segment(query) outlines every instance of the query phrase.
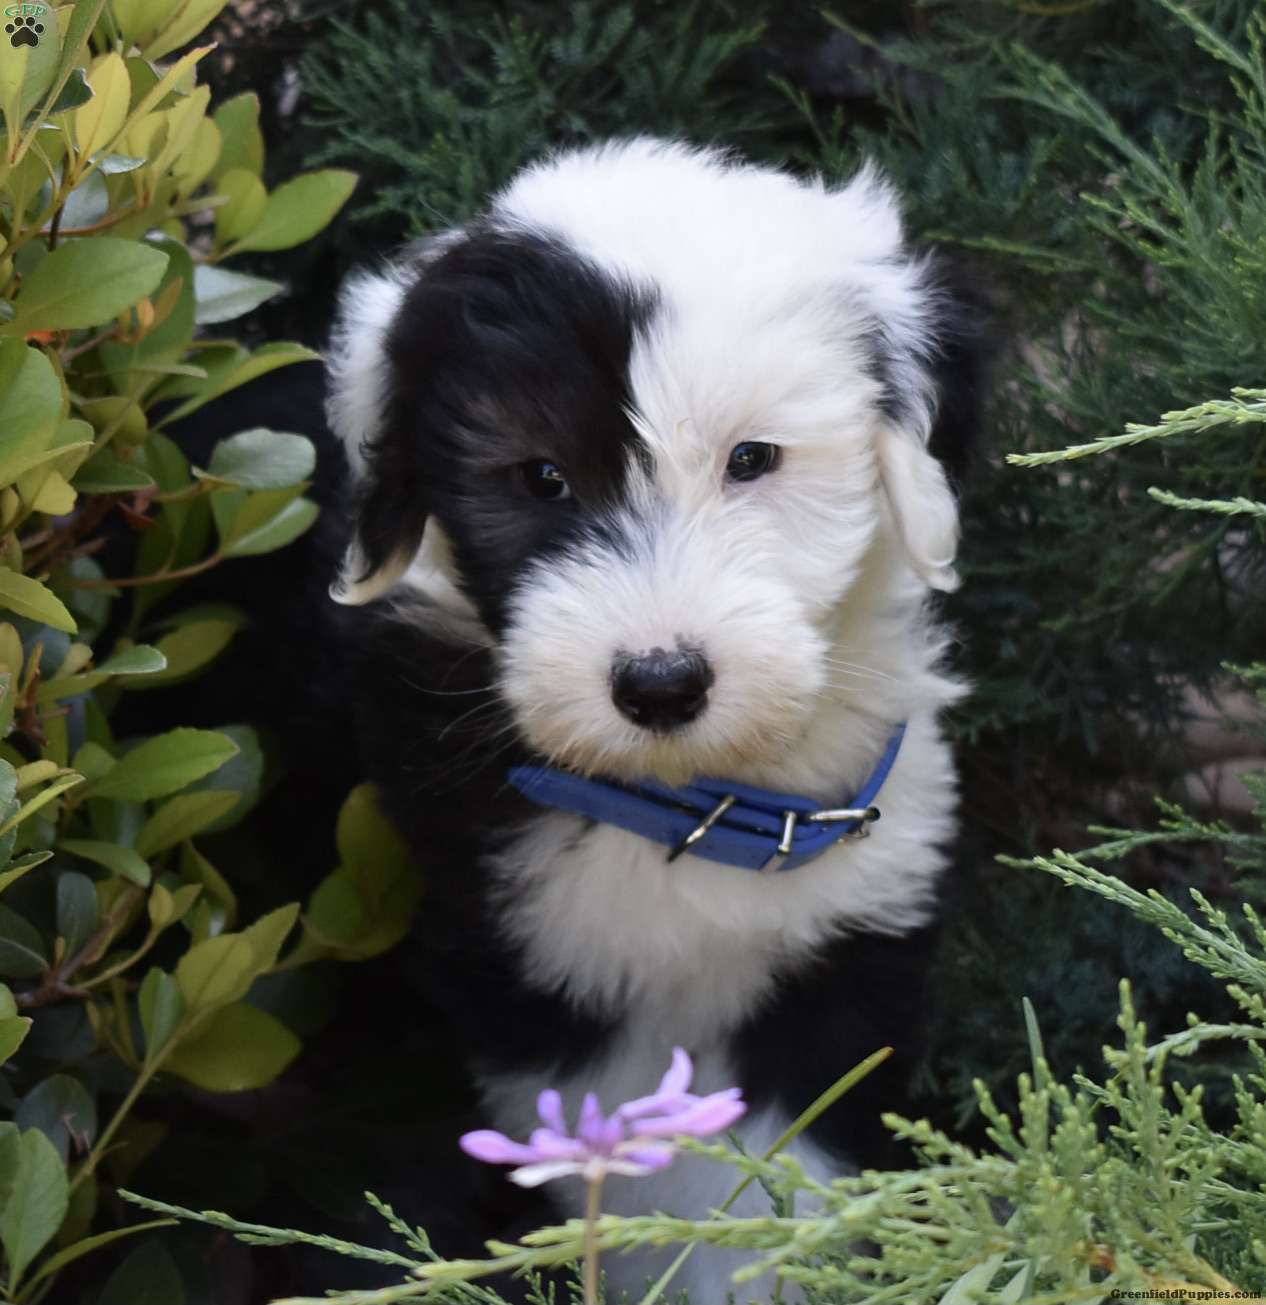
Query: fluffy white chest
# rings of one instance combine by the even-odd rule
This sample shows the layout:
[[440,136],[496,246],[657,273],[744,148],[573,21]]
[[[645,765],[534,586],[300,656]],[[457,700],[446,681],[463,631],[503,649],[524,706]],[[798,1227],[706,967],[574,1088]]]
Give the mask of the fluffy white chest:
[[907,746],[883,789],[884,818],[871,838],[844,841],[808,865],[783,873],[764,874],[686,856],[669,865],[663,846],[609,825],[588,825],[579,817],[556,812],[539,816],[492,864],[501,927],[523,948],[527,981],[588,1011],[646,1024],[656,1030],[655,1064],[676,1044],[696,1048],[722,1036],[753,1010],[783,970],[808,961],[823,941],[849,929],[900,934],[926,922],[943,858],[936,844],[948,835],[954,796],[945,750],[931,721],[911,721]]

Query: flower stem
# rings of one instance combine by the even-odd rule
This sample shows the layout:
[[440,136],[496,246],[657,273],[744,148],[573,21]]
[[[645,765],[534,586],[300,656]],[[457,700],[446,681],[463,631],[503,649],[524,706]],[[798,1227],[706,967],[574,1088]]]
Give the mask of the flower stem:
[[597,1221],[600,1214],[600,1200],[604,1178],[600,1175],[587,1180],[587,1188],[583,1242],[583,1283],[584,1305],[598,1305],[599,1265],[597,1238]]

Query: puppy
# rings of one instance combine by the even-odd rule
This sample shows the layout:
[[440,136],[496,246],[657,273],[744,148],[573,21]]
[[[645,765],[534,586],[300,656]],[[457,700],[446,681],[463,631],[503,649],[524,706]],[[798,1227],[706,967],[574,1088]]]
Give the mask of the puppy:
[[[872,1051],[892,1044],[898,1055],[795,1144],[801,1160],[821,1180],[879,1157],[877,1113],[893,1103],[914,1050],[937,887],[955,825],[956,774],[937,716],[961,691],[939,667],[946,638],[928,614],[929,590],[951,590],[958,520],[952,483],[970,431],[976,379],[969,331],[931,260],[907,250],[893,191],[869,168],[838,189],[674,142],[637,139],[556,155],[521,172],[480,218],[348,283],[330,356],[330,421],[345,443],[356,481],[356,530],[339,586],[366,763],[430,884],[417,951],[431,987],[469,1037],[490,1126],[524,1137],[541,1088],[560,1087],[571,1118],[588,1089],[609,1107],[652,1090],[676,1044],[693,1054],[698,1092],[740,1085],[750,1108],[739,1129],[749,1151],[762,1152],[815,1096]],[[610,1180],[604,1209],[706,1217],[734,1184],[728,1168],[686,1158],[654,1178]],[[724,1302],[735,1255],[694,1254],[676,1280],[696,1305]],[[665,1261],[660,1252],[607,1258],[611,1285],[635,1293]],[[736,1212],[767,1212],[767,1198],[750,1189]],[[559,1183],[557,1198],[574,1214],[581,1194]]]

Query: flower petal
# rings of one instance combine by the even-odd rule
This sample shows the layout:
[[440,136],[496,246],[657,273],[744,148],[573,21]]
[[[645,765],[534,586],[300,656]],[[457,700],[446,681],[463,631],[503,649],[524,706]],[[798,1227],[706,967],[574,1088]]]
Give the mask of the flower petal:
[[638,1119],[647,1115],[683,1110],[700,1099],[687,1092],[693,1073],[693,1067],[689,1056],[681,1047],[674,1047],[672,1063],[653,1094],[631,1100],[618,1108],[616,1114],[625,1121]]
[[636,1139],[622,1144],[617,1150],[612,1163],[630,1162],[639,1166],[646,1172],[652,1172],[667,1167],[676,1156],[677,1148],[668,1142]]
[[606,1126],[608,1121],[604,1119],[597,1096],[590,1092],[585,1095],[582,1103],[577,1124],[576,1136],[587,1145],[596,1150],[609,1150],[606,1140]]
[[589,1149],[581,1141],[557,1134],[552,1129],[540,1128],[533,1131],[528,1144],[539,1159],[567,1158],[578,1158],[589,1154]]
[[525,1165],[512,1171],[509,1175],[510,1180],[522,1187],[529,1188],[538,1186],[556,1178],[584,1173],[587,1165],[583,1162],[558,1160]]
[[687,1094],[666,1094],[657,1093],[629,1101],[618,1108],[615,1115],[626,1122],[637,1120],[648,1115],[671,1113],[686,1109],[698,1099]]
[[681,1094],[688,1091],[693,1074],[693,1065],[687,1052],[682,1047],[673,1047],[671,1066],[663,1077],[657,1090],[657,1095],[668,1094]]
[[517,1164],[529,1163],[539,1158],[533,1148],[516,1142],[493,1130],[476,1130],[465,1134],[458,1140],[462,1150],[476,1159],[489,1163]]
[[679,1135],[705,1137],[728,1128],[746,1112],[746,1105],[739,1098],[739,1088],[722,1091],[699,1099],[687,1109],[657,1117],[641,1118],[632,1126],[636,1137],[669,1137]]
[[612,1159],[606,1163],[607,1172],[612,1174],[635,1177],[643,1177],[664,1168],[667,1164],[671,1163],[672,1155],[666,1160],[657,1160],[652,1163],[645,1163],[630,1159]]
[[545,1125],[559,1135],[565,1136],[568,1132],[563,1112],[561,1094],[557,1091],[550,1088],[541,1092],[537,1101],[538,1116]]

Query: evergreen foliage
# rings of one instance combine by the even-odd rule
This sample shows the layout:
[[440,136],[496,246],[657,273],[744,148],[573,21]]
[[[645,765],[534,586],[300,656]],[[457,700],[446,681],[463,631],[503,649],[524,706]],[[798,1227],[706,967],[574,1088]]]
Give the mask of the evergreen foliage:
[[721,0],[693,0],[685,5],[656,0],[644,4],[578,3],[566,7],[540,2],[511,6],[485,0],[469,5],[416,6],[405,0],[389,0],[385,5],[363,5],[331,19],[328,35],[304,58],[302,75],[321,158],[358,157],[370,181],[370,199],[358,209],[364,219],[381,219],[374,232],[418,236],[468,219],[520,167],[555,146],[635,133],[674,135],[768,150],[792,115],[771,88],[762,89],[760,44],[768,2],[738,7]]
[[[389,242],[464,220],[521,164],[547,148],[642,130],[737,146],[749,156],[843,177],[865,154],[879,159],[907,199],[913,235],[954,250],[990,300],[997,350],[987,423],[997,455],[986,456],[964,502],[966,583],[948,609],[962,631],[961,668],[978,688],[954,721],[964,758],[968,873],[940,965],[945,1011],[923,1081],[931,1123],[892,1122],[923,1162],[907,1173],[849,1178],[820,1191],[821,1212],[793,1220],[782,1206],[807,1180],[788,1162],[728,1158],[772,1191],[776,1212],[757,1220],[602,1220],[603,1243],[723,1241],[747,1247],[827,1300],[1095,1300],[1117,1287],[1266,1289],[1264,939],[1258,919],[1224,904],[1259,895],[1266,845],[1258,831],[1188,813],[1177,803],[1189,685],[1218,689],[1266,647],[1265,390],[1261,343],[1266,337],[1266,19],[1251,0],[1121,0],[1067,4],[931,0],[910,10],[856,3],[832,12],[720,1],[455,6],[365,0],[313,12],[308,30],[325,34],[303,60],[305,142],[365,172],[356,227],[335,232],[337,263],[380,255]],[[75,449],[46,441],[58,479],[24,476],[3,497],[8,606],[37,606],[0,638],[21,729],[59,679],[90,695],[88,753],[11,735],[0,771],[6,872],[4,954],[37,971],[7,973],[21,1002],[0,991],[0,1058],[30,1121],[77,1074],[114,1107],[100,1130],[83,1109],[44,1111],[48,1128],[0,1129],[0,1175],[38,1170],[55,1195],[72,1180],[85,1192],[116,1131],[144,1148],[151,1079],[213,1086],[231,1056],[179,1057],[192,1023],[154,1034],[182,958],[233,932],[234,884],[175,842],[99,865],[87,854],[197,808],[214,824],[216,804],[189,791],[109,791],[145,769],[147,743],[115,745],[109,718],[134,676],[163,674],[181,650],[181,618],[166,627],[100,588],[82,504],[162,488],[140,505],[187,568],[218,564],[251,503],[270,547],[311,520],[301,495],[310,465],[282,437],[227,447],[198,475],[149,428],[158,396],[186,403],[230,376],[244,349],[192,350],[195,287],[149,258],[158,286],[149,298],[143,234],[158,212],[120,213],[137,177],[111,172],[104,188],[112,238],[141,249],[123,275],[136,293],[117,305],[86,277],[78,316],[39,318],[40,252],[53,264],[43,209],[75,199],[56,150],[91,156],[68,119],[87,99],[46,108],[63,132],[48,166],[10,169],[5,238],[27,248],[0,275],[17,320],[2,357],[58,359],[57,430],[90,428],[96,475],[143,472],[146,486],[91,478]],[[258,207],[283,191],[264,167],[248,101],[214,126],[246,143],[230,169],[187,77],[154,112],[187,115],[186,158],[168,120],[120,157],[157,182],[167,258],[186,262],[186,202],[208,176],[225,201],[194,253],[276,255]],[[304,937],[279,965],[369,955],[391,942],[399,911],[354,938],[336,933],[356,867],[344,866],[307,902]],[[37,1014],[55,1050],[33,1061],[28,1010],[89,920],[109,948],[74,969],[91,987],[80,1023]],[[492,1304],[496,1294],[461,1280],[483,1268],[434,1264],[420,1235],[389,1218],[408,1250],[365,1257],[427,1274],[435,1298]],[[9,1229],[9,1287],[33,1301],[58,1281],[48,1237],[33,1252]],[[575,1225],[495,1254],[542,1267],[573,1259],[581,1233]],[[103,681],[110,601],[132,640],[151,637],[166,665],[134,645],[116,684]],[[141,1247],[110,1292],[176,1272],[162,1250]],[[196,1175],[238,1201],[237,1149]],[[1033,858],[1034,849],[1079,841],[1088,822],[1102,841],[1086,853]],[[157,343],[160,371],[132,367],[109,349]],[[151,84],[136,63],[118,86],[131,114]],[[65,1242],[88,1232],[94,1213],[82,1199],[66,1217]],[[1104,825],[1144,825],[1154,791],[1164,795],[1159,828],[1132,834]],[[135,561],[151,580],[173,562],[146,544]],[[95,39],[98,61],[129,35],[104,22]],[[166,59],[162,22],[131,44]],[[306,203],[274,203],[302,240]],[[1124,1041],[1091,1073],[1115,1017]],[[336,276],[291,273],[328,299]],[[276,950],[247,948],[256,971],[278,967]],[[206,765],[233,767],[241,730]],[[264,1241],[328,1242],[254,1227]],[[122,14],[186,13],[136,0]],[[82,637],[47,633],[64,610]],[[1026,1040],[1018,1002],[1028,993],[1034,1010]],[[8,135],[26,139],[19,103]],[[416,1281],[377,1301],[421,1294]],[[255,301],[278,288],[254,278]]]
[[[940,964],[945,1017],[923,1081],[935,1123],[892,1122],[921,1156],[917,1171],[844,1180],[823,1193],[821,1216],[743,1221],[603,1220],[605,1245],[727,1239],[777,1262],[829,1300],[1099,1299],[1115,1288],[1266,1290],[1262,1179],[1264,939],[1257,916],[1225,905],[1259,897],[1266,843],[1259,831],[1187,813],[1177,802],[1189,686],[1224,689],[1230,663],[1250,665],[1266,645],[1263,391],[1261,342],[1266,332],[1266,92],[1261,5],[1242,0],[1139,0],[1068,5],[930,0],[894,35],[890,10],[851,5],[821,19],[798,13],[794,41],[773,12],[762,39],[734,49],[671,125],[834,177],[875,156],[907,198],[913,234],[959,252],[966,281],[987,284],[997,349],[988,416],[991,444],[1019,465],[987,455],[965,501],[964,587],[949,606],[963,633],[960,663],[978,688],[956,720],[966,772],[969,873]],[[373,241],[461,220],[521,161],[549,145],[627,130],[665,130],[653,97],[571,112],[552,87],[594,87],[598,68],[564,78],[551,71],[558,32],[592,34],[602,4],[537,23],[537,56],[520,58],[500,5],[468,31],[406,19],[391,0],[374,8],[382,25],[354,62],[378,61],[374,78],[336,70],[328,53],[309,57],[309,84],[331,155],[382,169],[370,218]],[[839,104],[794,53],[835,31],[870,84],[872,100]],[[420,118],[382,116],[383,85],[407,57],[427,79]],[[494,1253],[539,1266],[574,1258],[581,1231],[576,1225]],[[738,1159],[779,1195],[805,1181],[790,1165]],[[730,79],[760,68],[774,76],[748,85],[741,121],[724,118]],[[1032,857],[1035,848],[1078,841],[1087,822],[1101,841],[1085,853]],[[1108,825],[1145,825],[1155,791],[1163,792],[1158,828],[1132,834]],[[1090,1072],[1115,1016],[1123,1043]],[[446,1282],[483,1269],[446,1265],[425,1272]],[[491,1302],[487,1289],[452,1286],[449,1298]],[[1035,1011],[1025,1038],[1018,1002],[1028,992]],[[1002,869],[986,863],[1000,845],[1017,856]],[[849,1250],[868,1238],[880,1249],[877,1260]],[[1248,779],[1262,816],[1264,781]],[[1112,1011],[1119,974],[1133,978]],[[393,146],[373,143],[391,120]]]

